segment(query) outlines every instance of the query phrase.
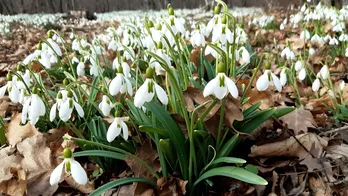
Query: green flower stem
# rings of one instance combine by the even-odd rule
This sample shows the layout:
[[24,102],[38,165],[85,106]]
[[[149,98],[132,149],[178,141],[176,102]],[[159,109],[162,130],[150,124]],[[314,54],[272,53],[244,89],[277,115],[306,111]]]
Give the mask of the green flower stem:
[[197,123],[201,121],[204,121],[204,118],[208,115],[211,110],[216,104],[218,100],[219,99],[214,99],[213,103],[205,110],[201,116],[197,121],[195,125],[194,124],[193,128],[196,127]]
[[[220,113],[220,119],[219,121],[218,132],[216,146],[219,147],[220,145],[221,139],[221,135],[222,127],[224,116],[225,107],[226,97],[222,99],[221,107],[220,110],[221,110]],[[217,151],[219,151],[219,148],[217,148]]]
[[264,56],[263,54],[258,65],[252,76],[251,80],[249,81],[248,85],[245,89],[241,98],[242,101],[245,97],[246,95],[246,94],[251,87],[252,84],[257,74],[257,73],[259,70],[263,61],[264,57]]
[[124,154],[139,162],[140,163],[145,167],[158,179],[161,177],[144,161],[131,153],[121,149],[96,142],[90,141],[83,139],[72,137],[68,137],[73,141],[80,142],[85,144],[99,147]]

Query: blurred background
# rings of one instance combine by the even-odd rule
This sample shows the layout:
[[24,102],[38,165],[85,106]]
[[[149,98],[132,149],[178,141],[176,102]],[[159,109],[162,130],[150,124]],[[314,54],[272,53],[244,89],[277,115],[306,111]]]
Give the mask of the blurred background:
[[[121,10],[157,10],[166,8],[167,4],[171,3],[174,8],[200,8],[198,7],[209,9],[213,1],[214,0],[0,0],[0,13],[3,14],[35,13],[66,13],[72,10],[81,10],[88,11],[92,13],[96,12],[100,13]],[[300,6],[303,0],[223,0],[231,7],[280,7],[278,6],[286,7],[290,5]]]

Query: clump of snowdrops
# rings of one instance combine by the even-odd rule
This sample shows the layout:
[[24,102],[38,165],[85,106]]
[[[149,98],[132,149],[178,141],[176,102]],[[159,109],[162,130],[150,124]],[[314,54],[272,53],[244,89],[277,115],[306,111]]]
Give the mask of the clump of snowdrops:
[[[163,177],[166,181],[174,173],[178,173],[183,180],[187,180],[187,189],[189,194],[196,194],[206,191],[214,183],[209,178],[215,176],[226,176],[254,184],[266,185],[267,181],[257,175],[243,159],[231,157],[231,153],[241,140],[239,133],[250,133],[269,118],[277,118],[292,111],[292,108],[269,108],[265,110],[258,109],[261,101],[242,111],[242,105],[248,102],[247,92],[255,79],[258,91],[264,91],[270,88],[280,92],[285,85],[292,85],[298,91],[297,83],[310,78],[315,92],[324,84],[330,85],[330,74],[326,65],[315,76],[306,66],[305,58],[312,53],[313,48],[306,48],[303,56],[297,56],[289,44],[280,52],[282,70],[278,76],[271,69],[272,56],[266,53],[259,58],[254,57],[245,32],[237,23],[237,19],[229,13],[226,5],[221,1],[217,0],[218,4],[214,10],[214,15],[207,23],[189,22],[175,14],[174,10],[169,4],[167,16],[155,21],[146,17],[123,24],[116,29],[111,27],[107,29],[105,34],[95,36],[92,40],[71,33],[69,42],[56,31],[50,30],[46,39],[39,43],[36,50],[25,58],[16,69],[8,73],[6,85],[0,88],[0,97],[7,92],[12,102],[23,104],[21,124],[30,123],[43,131],[53,128],[66,127],[74,133],[63,137],[69,142],[76,142],[82,150],[86,150],[85,156],[93,156],[96,163],[105,171],[117,166],[110,157],[110,152],[114,152],[114,159],[121,162],[127,156],[142,164],[157,179]],[[60,182],[63,170],[68,173],[80,184],[85,184],[89,181],[85,171],[74,158],[74,154],[68,145],[63,152],[64,161],[51,173],[50,184],[56,184]],[[158,153],[162,172],[156,171],[134,154],[138,145],[142,144],[146,138],[150,138]],[[217,115],[216,134],[209,133],[206,121],[213,115]],[[198,50],[198,66],[189,60],[192,49]],[[249,85],[237,86],[235,82],[242,77],[250,77]],[[132,181],[125,179],[109,182],[116,186]],[[305,42],[313,38],[309,32],[304,31],[303,38]],[[232,113],[241,113],[237,120],[228,118]],[[149,179],[134,178],[133,180],[153,184]],[[247,74],[248,66],[256,66],[254,72]],[[104,192],[107,186],[101,186],[96,192]],[[257,72],[263,68],[262,75],[256,79]],[[191,97],[193,101],[189,109],[187,99]],[[114,54],[114,59],[109,59],[109,53]],[[187,27],[187,23],[193,24],[191,29]],[[302,104],[298,93],[298,105]],[[205,102],[194,101],[198,97]],[[213,60],[209,61],[206,56],[212,56]],[[294,23],[301,20],[289,19]],[[111,118],[108,123],[102,119]]]

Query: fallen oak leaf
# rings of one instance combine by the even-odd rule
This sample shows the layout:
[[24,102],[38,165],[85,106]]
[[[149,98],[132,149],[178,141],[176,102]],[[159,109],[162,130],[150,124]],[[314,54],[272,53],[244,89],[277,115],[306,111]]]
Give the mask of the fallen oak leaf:
[[316,123],[311,112],[304,109],[302,108],[304,107],[299,107],[301,108],[297,108],[293,111],[279,118],[281,120],[286,124],[288,128],[293,130],[295,135],[298,135],[302,133],[306,133],[308,132],[308,128],[314,128],[316,127]]

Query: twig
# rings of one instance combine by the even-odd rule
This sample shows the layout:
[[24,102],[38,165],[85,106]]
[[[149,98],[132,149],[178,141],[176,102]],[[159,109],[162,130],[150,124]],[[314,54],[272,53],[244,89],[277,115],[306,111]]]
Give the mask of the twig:
[[347,126],[340,127],[329,131],[323,132],[322,132],[318,134],[319,136],[333,133],[341,131],[348,131],[348,126],[346,125]]

